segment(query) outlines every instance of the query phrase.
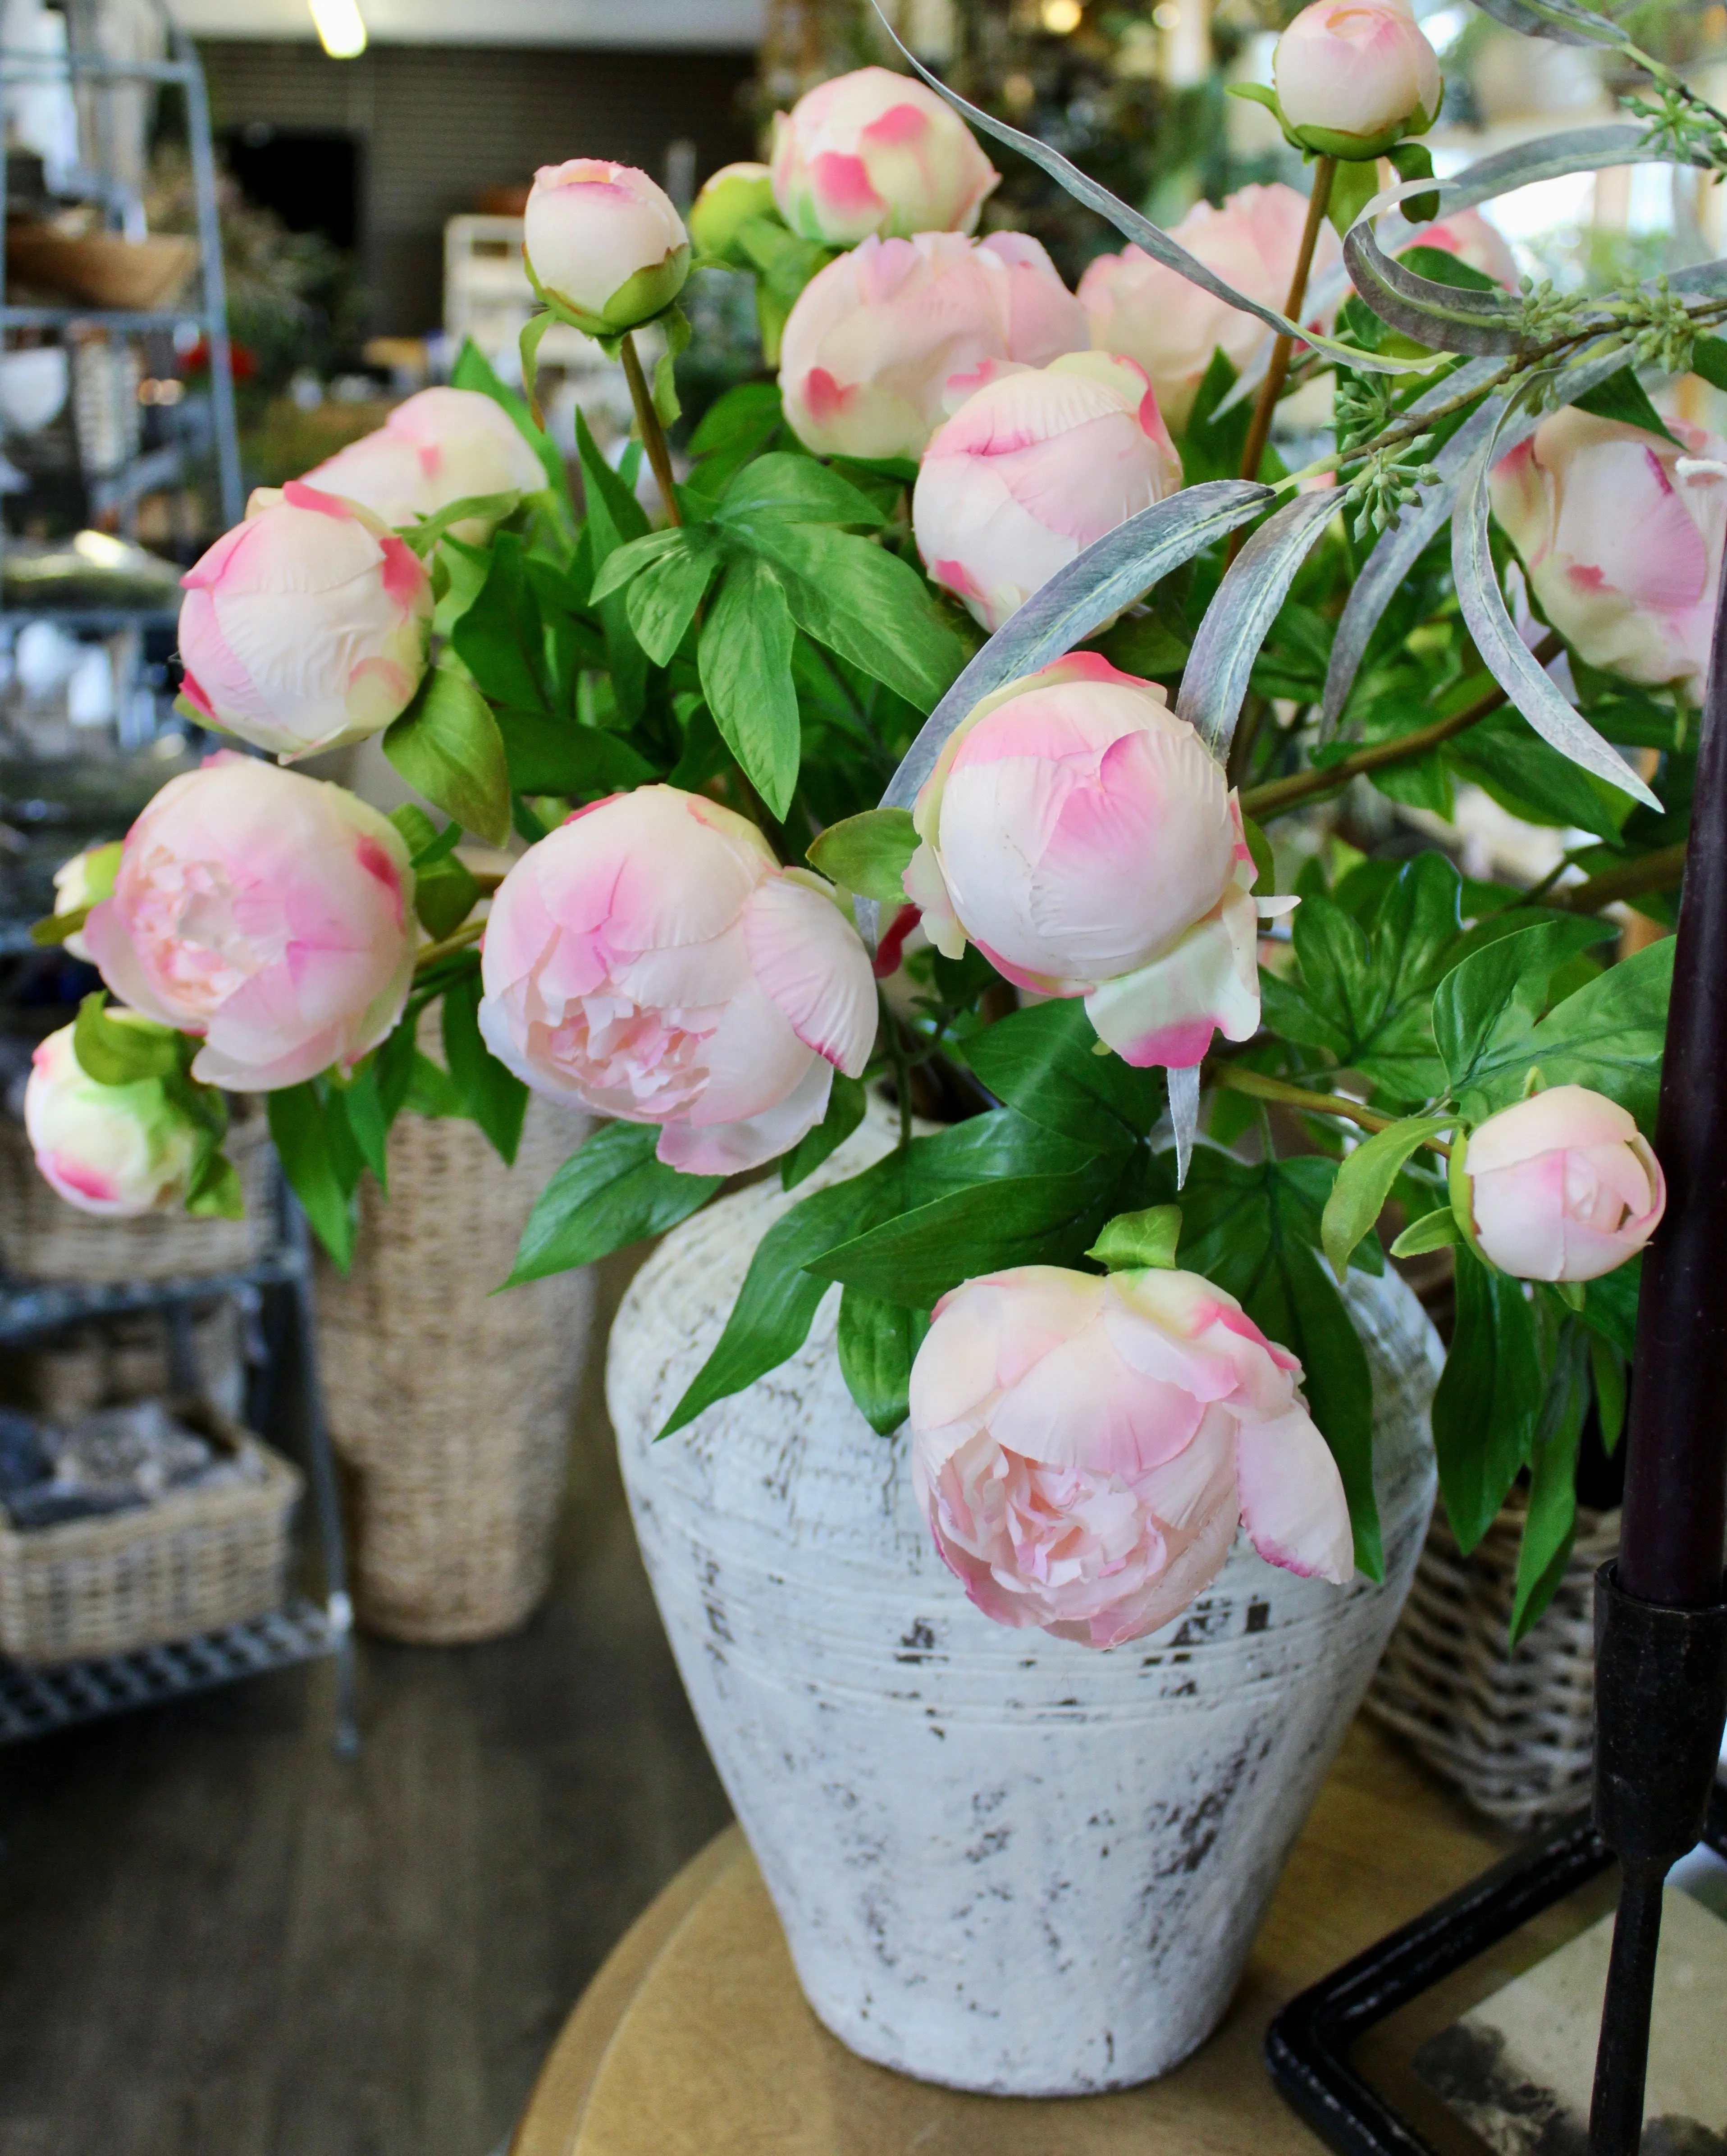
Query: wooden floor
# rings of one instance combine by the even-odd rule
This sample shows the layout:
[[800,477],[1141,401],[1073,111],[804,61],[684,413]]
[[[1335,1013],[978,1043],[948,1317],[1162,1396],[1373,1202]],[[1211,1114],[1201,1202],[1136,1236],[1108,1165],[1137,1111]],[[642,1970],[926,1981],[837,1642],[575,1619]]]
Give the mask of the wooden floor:
[[0,1753],[0,2156],[491,2156],[510,2132],[544,2053],[585,1983],[630,1921],[730,1815],[689,1712],[643,1576],[596,1408],[589,1404],[553,1600],[525,1632],[506,1642],[454,1650],[364,1645],[361,1758],[346,1765],[332,1758],[329,1669],[293,1671]]

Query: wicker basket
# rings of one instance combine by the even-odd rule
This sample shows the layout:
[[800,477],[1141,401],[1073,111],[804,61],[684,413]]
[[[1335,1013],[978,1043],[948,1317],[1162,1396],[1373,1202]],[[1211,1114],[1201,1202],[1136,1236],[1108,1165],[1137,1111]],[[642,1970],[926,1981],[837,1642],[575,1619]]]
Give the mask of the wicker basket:
[[397,1640],[443,1644],[497,1636],[525,1623],[547,1590],[557,1507],[566,1472],[573,1398],[587,1344],[593,1289],[585,1270],[494,1296],[510,1270],[526,1216],[547,1180],[587,1133],[587,1118],[532,1098],[516,1163],[509,1172],[471,1122],[402,1115],[391,1131],[387,1200],[368,1178],[363,1188],[356,1264],[346,1281],[324,1263],[317,1293],[321,1365],[333,1443],[352,1473],[356,1610],[367,1627]]
[[162,1213],[131,1219],[100,1219],[85,1214],[59,1198],[38,1173],[23,1127],[0,1113],[0,1269],[16,1278],[35,1281],[110,1283],[200,1276],[239,1270],[253,1263],[272,1241],[274,1228],[272,1152],[264,1115],[254,1108],[236,1112],[224,1147],[240,1178],[246,1209],[243,1219]]
[[1593,1573],[1618,1547],[1620,1514],[1579,1510],[1575,1548],[1552,1604],[1514,1653],[1507,1645],[1525,1497],[1516,1490],[1478,1548],[1466,1558],[1459,1552],[1442,1508],[1435,1512],[1407,1602],[1367,1695],[1369,1711],[1410,1742],[1436,1773],[1461,1789],[1476,1810],[1519,1832],[1581,1809],[1588,1801],[1592,1759],[1593,1674]]
[[133,1652],[249,1621],[281,1607],[285,1599],[291,1519],[303,1483],[299,1471],[256,1439],[207,1408],[180,1407],[176,1411],[223,1447],[253,1457],[264,1470],[257,1480],[174,1491],[138,1510],[24,1531],[14,1530],[0,1512],[0,1650],[18,1661],[44,1665]]

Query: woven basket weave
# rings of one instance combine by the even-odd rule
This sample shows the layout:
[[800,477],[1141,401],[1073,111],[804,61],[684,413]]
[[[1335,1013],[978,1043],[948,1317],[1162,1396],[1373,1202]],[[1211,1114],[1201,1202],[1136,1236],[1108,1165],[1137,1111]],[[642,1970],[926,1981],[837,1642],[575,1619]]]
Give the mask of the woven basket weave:
[[260,1255],[272,1240],[274,1226],[272,1183],[274,1158],[264,1116],[255,1109],[235,1112],[224,1147],[239,1177],[246,1208],[243,1219],[162,1213],[131,1219],[100,1219],[81,1212],[59,1197],[38,1172],[23,1127],[0,1114],[0,1269],[16,1278],[36,1281],[112,1283],[208,1276],[243,1269]]
[[1620,1514],[1579,1510],[1575,1548],[1551,1605],[1514,1653],[1507,1646],[1525,1498],[1518,1490],[1469,1557],[1460,1554],[1442,1508],[1436,1511],[1407,1601],[1366,1702],[1373,1715],[1408,1740],[1434,1770],[1460,1789],[1478,1811],[1521,1832],[1578,1810],[1588,1802],[1592,1760],[1594,1571],[1618,1548]]
[[356,1612],[372,1630],[402,1640],[446,1644],[495,1636],[520,1625],[549,1585],[555,1518],[566,1471],[573,1397],[587,1346],[593,1288],[586,1270],[494,1296],[510,1270],[527,1214],[551,1176],[587,1135],[587,1117],[531,1098],[515,1166],[507,1173],[484,1136],[469,1122],[402,1115],[391,1130],[388,1199],[365,1181],[354,1269],[346,1280],[323,1263],[317,1291],[321,1363],[333,1443],[353,1475]]
[[257,1480],[172,1491],[136,1511],[18,1531],[0,1514],[0,1650],[18,1661],[43,1665],[130,1653],[245,1622],[281,1607],[285,1599],[291,1519],[303,1483],[298,1470],[249,1434],[207,1408],[177,1410],[210,1436],[254,1460],[261,1471]]

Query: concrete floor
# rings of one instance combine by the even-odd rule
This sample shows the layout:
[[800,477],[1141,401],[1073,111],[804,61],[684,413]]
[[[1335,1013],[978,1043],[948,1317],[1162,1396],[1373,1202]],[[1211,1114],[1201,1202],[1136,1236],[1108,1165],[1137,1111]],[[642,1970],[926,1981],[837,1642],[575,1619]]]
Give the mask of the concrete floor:
[[0,1753],[0,2156],[489,2156],[506,2138],[556,2030],[612,1943],[668,1878],[727,1821],[728,1810],[689,1712],[643,1575],[596,1403],[587,1404],[552,1599],[521,1635],[466,1650],[362,1645],[362,1756],[346,1764],[332,1757],[330,1668],[292,1671]]

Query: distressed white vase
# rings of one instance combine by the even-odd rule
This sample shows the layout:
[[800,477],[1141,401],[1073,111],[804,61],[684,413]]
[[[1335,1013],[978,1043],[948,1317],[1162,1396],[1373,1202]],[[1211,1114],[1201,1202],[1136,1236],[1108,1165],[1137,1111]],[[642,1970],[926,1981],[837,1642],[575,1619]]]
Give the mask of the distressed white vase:
[[[1405,1284],[1351,1276],[1348,1297],[1372,1368],[1377,1482],[1387,1578],[1340,1589],[1272,1568],[1240,1537],[1221,1575],[1178,1621],[1152,1636],[1106,1653],[985,1619],[941,1563],[913,1501],[905,1437],[879,1438],[850,1403],[834,1352],[838,1289],[826,1298],[800,1353],[663,1443],[653,1436],[714,1344],[760,1238],[790,1203],[776,1179],[725,1199],[672,1232],[633,1283],[612,1332],[607,1394],[636,1528],[657,1601],[702,1732],[774,1899],[806,1997],[823,2023],[857,2053],[918,2077],[966,2089],[1030,2096],[1105,2091],[1161,2075],[1202,2043],[1225,2012],[1282,1866],[1359,1702],[1407,1592],[1434,1499],[1427,1411],[1442,1358],[1437,1337]],[[869,1126],[794,1196],[856,1171],[884,1148]]]

